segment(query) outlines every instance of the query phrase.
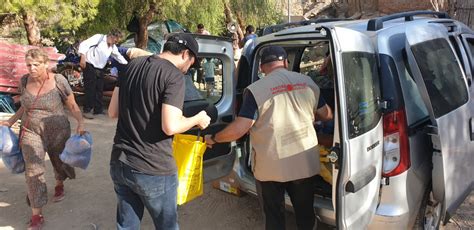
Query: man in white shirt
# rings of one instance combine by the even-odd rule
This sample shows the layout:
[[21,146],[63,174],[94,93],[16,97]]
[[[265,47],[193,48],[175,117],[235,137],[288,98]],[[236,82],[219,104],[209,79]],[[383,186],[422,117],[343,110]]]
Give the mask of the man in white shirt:
[[81,56],[80,65],[83,70],[84,90],[86,99],[83,108],[83,116],[89,119],[93,119],[93,115],[103,114],[103,106],[102,102],[104,81],[105,67],[110,56],[111,56],[121,64],[126,64],[128,63],[124,57],[120,54],[116,45],[122,36],[122,34],[118,29],[113,29],[106,35],[100,34],[96,34],[84,41],[79,46],[79,52]]

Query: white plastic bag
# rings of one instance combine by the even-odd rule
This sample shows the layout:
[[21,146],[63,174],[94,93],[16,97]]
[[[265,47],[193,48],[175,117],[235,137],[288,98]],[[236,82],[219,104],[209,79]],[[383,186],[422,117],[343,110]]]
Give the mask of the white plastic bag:
[[25,166],[24,159],[22,153],[20,149],[18,138],[13,131],[9,127],[5,126],[0,126],[0,148],[1,150],[0,155],[4,164],[12,173],[17,174],[25,172]]

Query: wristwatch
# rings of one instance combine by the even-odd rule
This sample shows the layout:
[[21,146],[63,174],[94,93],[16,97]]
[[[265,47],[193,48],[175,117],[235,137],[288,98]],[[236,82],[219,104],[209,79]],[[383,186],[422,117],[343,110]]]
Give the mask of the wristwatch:
[[214,143],[220,143],[215,140],[215,135],[217,135],[215,133],[211,135],[210,138]]

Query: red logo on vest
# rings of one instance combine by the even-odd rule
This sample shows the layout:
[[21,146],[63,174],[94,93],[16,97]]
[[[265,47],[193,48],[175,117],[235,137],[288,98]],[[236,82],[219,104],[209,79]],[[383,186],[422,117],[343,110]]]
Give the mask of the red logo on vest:
[[299,83],[295,84],[288,84],[282,85],[275,87],[271,88],[272,94],[276,94],[285,92],[289,92],[291,91],[304,89],[308,86],[307,85],[306,83]]

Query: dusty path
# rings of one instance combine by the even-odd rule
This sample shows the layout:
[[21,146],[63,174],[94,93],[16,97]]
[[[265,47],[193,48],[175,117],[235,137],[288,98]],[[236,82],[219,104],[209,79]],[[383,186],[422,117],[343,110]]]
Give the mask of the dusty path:
[[[86,129],[92,133],[95,142],[93,148],[93,158],[87,171],[77,169],[77,179],[65,182],[66,199],[58,203],[49,203],[44,209],[44,215],[46,219],[45,229],[59,230],[70,229],[115,229],[115,204],[116,200],[109,174],[109,159],[116,122],[102,116],[97,119],[91,120],[86,120]],[[260,228],[263,224],[256,199],[249,196],[239,198],[214,189],[207,183],[204,196],[179,208],[179,221],[181,229],[251,229]],[[23,175],[11,175],[0,162],[0,229],[25,229],[30,213],[29,209],[25,202],[26,193],[25,186],[25,180]],[[47,161],[47,180],[49,197],[53,196],[54,179],[51,164]],[[148,215],[145,214],[142,229],[153,229],[153,225]],[[295,224],[289,221],[289,225]]]
[[[89,167],[86,171],[78,169],[76,180],[66,182],[66,199],[59,203],[50,203],[43,209],[46,222],[44,229],[59,230],[71,229],[75,230],[104,229],[115,229],[115,195],[109,175],[109,168],[108,163],[112,144],[112,140],[115,130],[115,121],[102,116],[93,120],[86,120],[86,129],[92,133],[94,140],[93,158]],[[256,198],[250,196],[236,197],[214,189],[206,183],[204,195],[186,205],[179,208],[179,221],[181,229],[204,229],[208,230],[219,229],[263,229],[263,224]],[[25,229],[30,213],[29,209],[25,202],[26,195],[24,175],[13,175],[8,172],[0,161],[0,229]],[[474,228],[474,193],[464,203],[462,208],[454,218],[454,223],[448,224],[447,229],[465,229]],[[47,179],[49,197],[53,195],[54,180],[51,165],[47,161]],[[148,215],[145,214],[142,229],[153,229],[153,225]],[[288,214],[289,219],[287,225],[290,230],[295,229],[292,214]]]

